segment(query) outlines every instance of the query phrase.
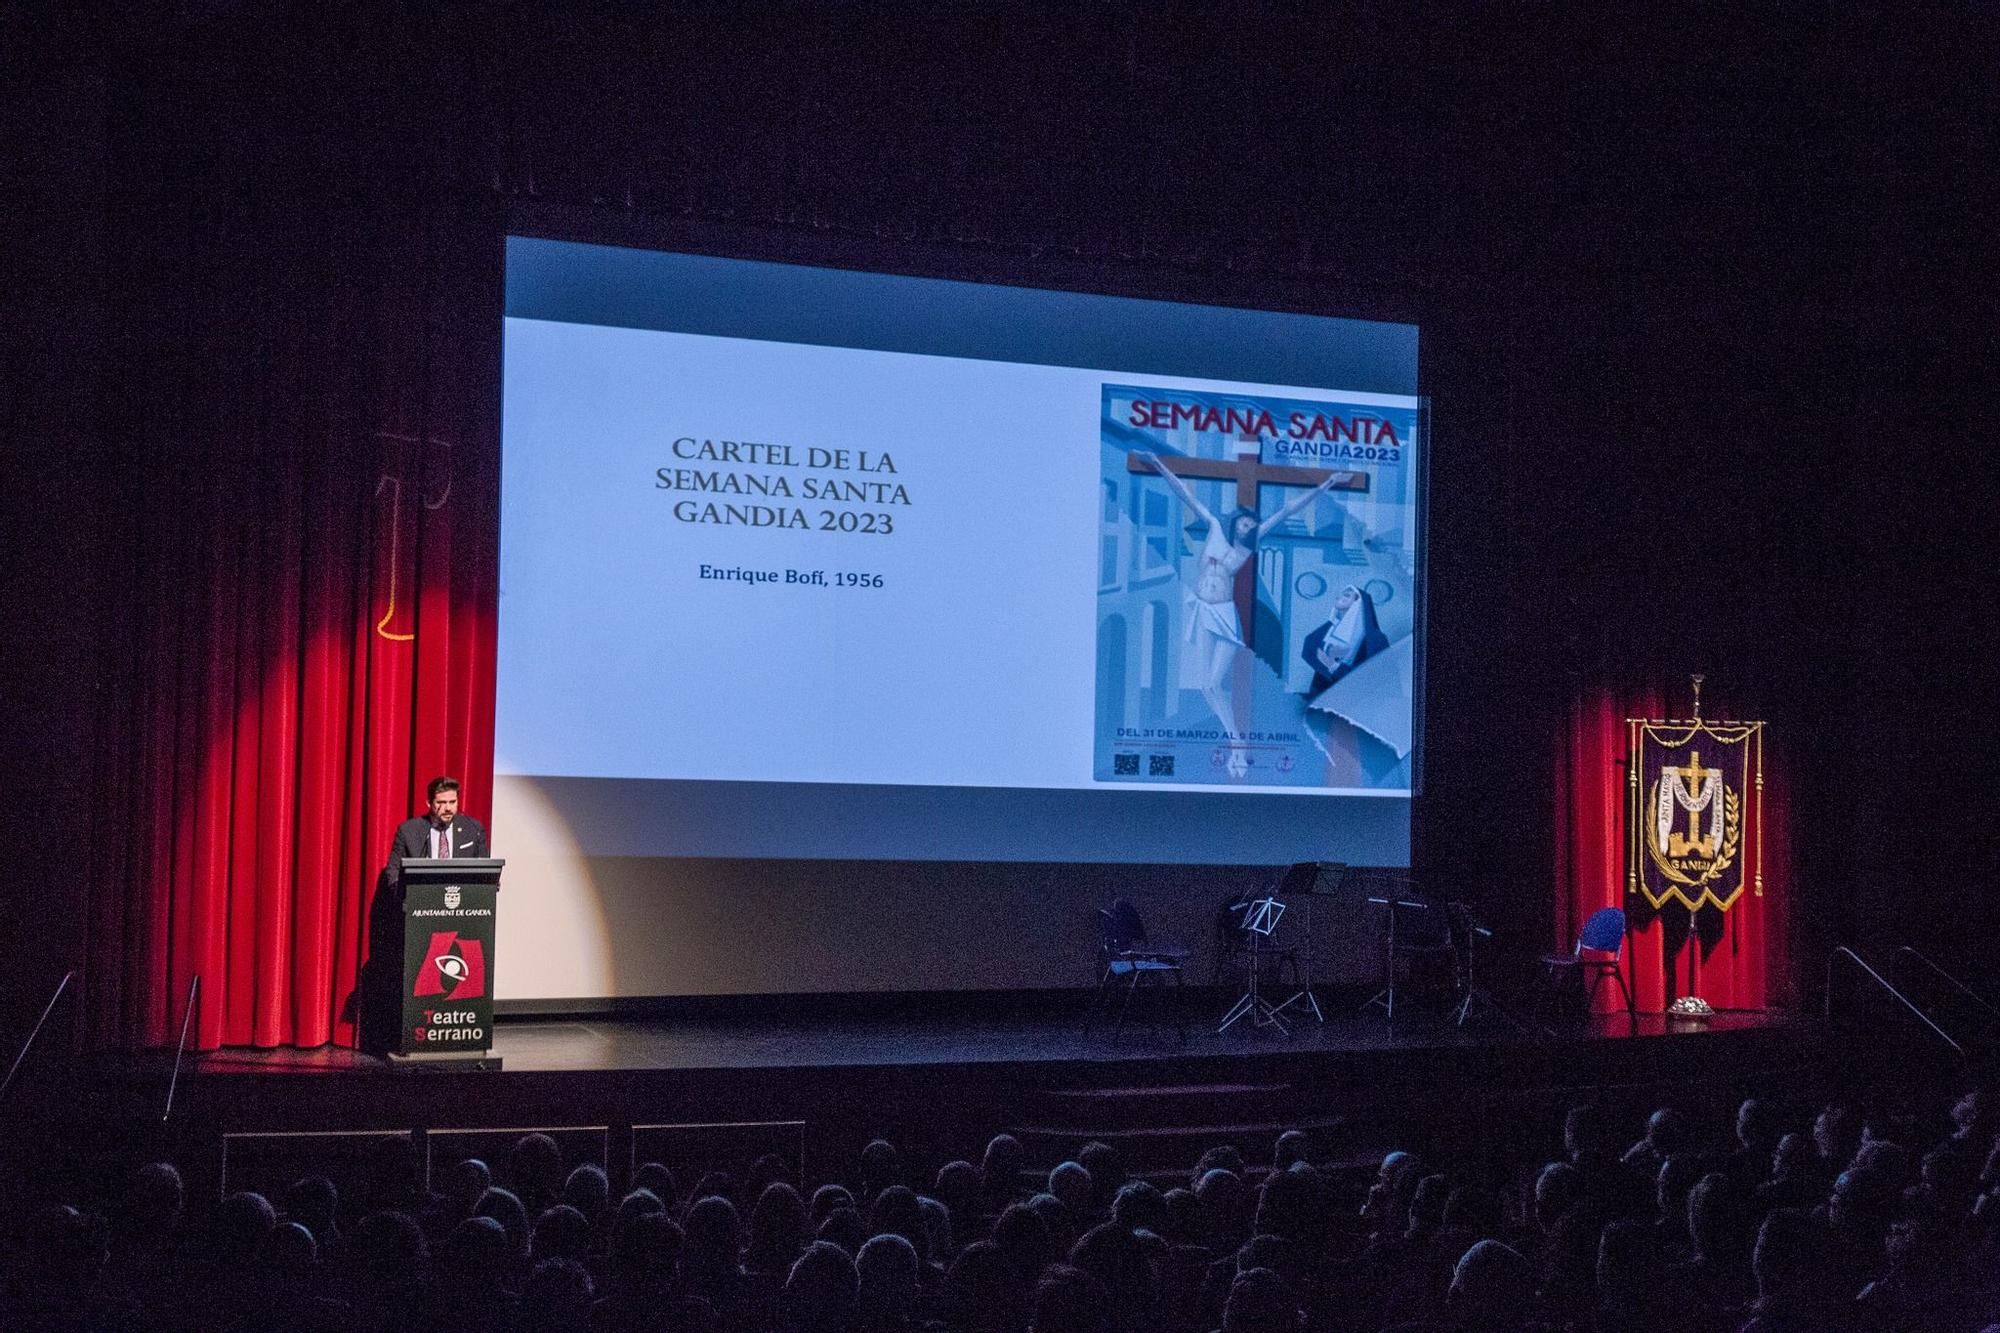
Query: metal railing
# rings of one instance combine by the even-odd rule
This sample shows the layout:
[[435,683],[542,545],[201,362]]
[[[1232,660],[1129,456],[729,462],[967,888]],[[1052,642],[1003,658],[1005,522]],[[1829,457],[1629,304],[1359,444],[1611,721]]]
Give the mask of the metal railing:
[[0,1100],[4,1099],[35,1045],[52,1013],[74,978],[74,969],[65,972],[48,1000],[35,1024],[12,1063],[4,1081],[0,1081]]
[[1852,948],[1842,946],[1834,949],[1828,957],[1824,1005],[1824,1016],[1829,1025],[1835,1020],[1835,998],[1834,975],[1836,966],[1844,957],[1866,977],[1871,980],[1907,1014],[1927,1029],[1963,1062],[1968,1058],[1964,1047],[1947,1033],[1918,1006],[1894,986]]
[[1994,1022],[2000,1022],[2000,1008],[1918,950],[1908,945],[1898,948],[1892,957],[1898,961],[1908,960],[1920,966],[1926,974],[1941,981],[1960,997],[1969,1001]]
[[162,1124],[167,1123],[170,1119],[189,1034],[198,1001],[200,974],[192,974],[180,1033],[162,1114],[160,1118]]

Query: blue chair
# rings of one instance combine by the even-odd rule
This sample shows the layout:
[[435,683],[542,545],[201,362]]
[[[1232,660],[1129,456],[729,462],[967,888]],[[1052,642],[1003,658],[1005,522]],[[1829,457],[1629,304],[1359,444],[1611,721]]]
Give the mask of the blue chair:
[[1568,975],[1580,974],[1589,979],[1585,988],[1584,1012],[1590,1014],[1596,990],[1607,975],[1615,981],[1625,1001],[1626,1013],[1635,1012],[1633,995],[1622,973],[1621,961],[1626,932],[1626,915],[1619,907],[1606,907],[1596,911],[1585,921],[1571,954],[1548,954],[1543,961],[1552,986],[1559,986]]
[[1176,1008],[1180,1041],[1186,1043],[1185,1003],[1179,993],[1184,983],[1182,973],[1190,951],[1171,945],[1150,944],[1142,921],[1130,902],[1118,898],[1108,908],[1098,909],[1100,979],[1086,1015],[1084,1030],[1088,1034],[1100,1005],[1108,1001],[1115,983],[1122,981],[1125,987],[1113,1035],[1120,1034],[1134,991],[1148,977],[1159,983],[1171,976],[1177,993]]

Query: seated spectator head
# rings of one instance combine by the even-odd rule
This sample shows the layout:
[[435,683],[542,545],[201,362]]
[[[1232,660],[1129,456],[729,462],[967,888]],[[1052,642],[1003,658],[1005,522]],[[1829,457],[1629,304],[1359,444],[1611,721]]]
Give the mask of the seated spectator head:
[[568,1204],[558,1204],[545,1209],[535,1220],[532,1230],[529,1255],[530,1262],[538,1264],[548,1259],[571,1259],[582,1261],[588,1257],[591,1249],[592,1224],[580,1210]]
[[992,1232],[991,1241],[1000,1255],[1022,1276],[1030,1279],[1043,1268],[1054,1253],[1046,1224],[1042,1216],[1026,1204],[1010,1204],[996,1220]]
[[1826,1279],[1827,1245],[1823,1231],[1809,1215],[1797,1209],[1780,1208],[1772,1211],[1761,1223],[1753,1253],[1752,1265],[1760,1301],[1772,1301],[1812,1294]]
[[1849,1165],[1860,1145],[1861,1129],[1858,1116],[1848,1107],[1830,1103],[1819,1112],[1813,1125],[1813,1140],[1822,1162],[1831,1171],[1837,1173]]
[[1238,1275],[1257,1269],[1267,1269],[1277,1273],[1296,1289],[1300,1289],[1309,1275],[1311,1250],[1276,1235],[1260,1234],[1245,1242],[1234,1254],[1235,1271]]
[[1282,1171],[1299,1162],[1309,1162],[1311,1154],[1311,1144],[1309,1136],[1302,1130],[1289,1130],[1279,1136],[1274,1147],[1272,1165],[1274,1170]]
[[108,1258],[108,1238],[102,1222],[69,1205],[50,1205],[34,1210],[23,1222],[14,1263],[9,1265],[8,1284],[51,1292],[76,1292],[86,1290],[98,1281]]
[[879,1325],[897,1325],[915,1315],[919,1291],[920,1262],[916,1248],[899,1235],[880,1234],[865,1242],[855,1261],[858,1280],[857,1308],[863,1319]]
[[1200,1245],[1202,1241],[1198,1200],[1192,1189],[1176,1186],[1165,1193],[1162,1201],[1163,1221],[1161,1234],[1173,1245]]
[[984,1192],[990,1200],[1003,1202],[1011,1200],[1018,1187],[1018,1179],[1024,1160],[1024,1150],[1019,1140],[1009,1133],[995,1134],[989,1141],[983,1155],[980,1170]]
[[1247,1164],[1241,1152],[1235,1146],[1226,1144],[1213,1147],[1203,1152],[1190,1176],[1191,1184],[1197,1184],[1208,1171],[1218,1169],[1228,1171],[1241,1178],[1245,1177]]
[[627,1193],[620,1202],[617,1211],[617,1217],[621,1219],[627,1216],[650,1212],[664,1212],[669,1211],[665,1202],[648,1188],[638,1187]]
[[1693,1154],[1680,1153],[1667,1157],[1660,1165],[1655,1177],[1655,1204],[1659,1219],[1670,1224],[1673,1229],[1683,1228],[1686,1220],[1688,1194],[1701,1176],[1701,1164]]
[[1034,1273],[1023,1275],[1004,1257],[994,1241],[977,1241],[965,1247],[951,1264],[942,1287],[942,1312],[948,1327],[985,1333],[1005,1326],[1015,1306],[1021,1303],[1024,1282],[1033,1280]]
[[214,1217],[215,1255],[223,1264],[235,1267],[247,1265],[257,1253],[265,1237],[276,1225],[276,1212],[264,1196],[254,1192],[242,1191],[227,1196],[218,1207]]
[[1076,1243],[1069,1255],[1069,1264],[1095,1276],[1110,1295],[1117,1309],[1135,1309],[1150,1306],[1154,1283],[1149,1253],[1132,1232],[1110,1221],[1090,1228]]
[[1431,1174],[1420,1179],[1410,1199],[1404,1236],[1412,1240],[1426,1240],[1443,1226],[1445,1207],[1450,1195],[1450,1181],[1443,1174]]
[[1297,1333],[1302,1326],[1304,1315],[1292,1287],[1275,1270],[1260,1267],[1239,1272],[1231,1284],[1222,1316],[1221,1333]]
[[562,1180],[562,1153],[555,1140],[547,1134],[537,1132],[524,1135],[513,1145],[508,1158],[508,1177],[512,1190],[519,1198],[533,1198],[540,1207],[556,1200]]
[[1818,1164],[1817,1152],[1812,1142],[1806,1135],[1794,1132],[1784,1134],[1778,1141],[1773,1151],[1770,1178],[1777,1180],[1792,1179],[1815,1169]]
[[443,1194],[451,1213],[458,1216],[469,1216],[481,1197],[492,1184],[491,1170],[483,1160],[476,1158],[466,1158],[452,1165],[445,1174]]
[[1047,1192],[1061,1200],[1070,1210],[1079,1220],[1093,1216],[1095,1186],[1087,1169],[1076,1161],[1064,1161],[1051,1170],[1047,1179]]
[[689,1209],[683,1225],[684,1234],[683,1265],[689,1274],[733,1273],[739,1270],[739,1257],[742,1246],[742,1225],[735,1205],[721,1195],[710,1195],[696,1201]]
[[422,1228],[410,1214],[394,1210],[382,1210],[366,1215],[358,1225],[353,1241],[355,1258],[364,1277],[377,1286],[390,1287],[417,1282],[423,1278],[428,1264],[428,1245]]
[[574,1209],[594,1225],[607,1209],[609,1201],[609,1181],[603,1169],[593,1163],[583,1163],[572,1169],[565,1179],[560,1201]]
[[878,1138],[868,1143],[862,1151],[860,1161],[859,1199],[870,1202],[884,1190],[890,1187],[903,1184],[903,1168],[900,1154],[894,1145],[883,1139]]
[[949,1162],[940,1168],[934,1180],[933,1195],[951,1211],[955,1218],[963,1218],[975,1208],[979,1189],[979,1171],[974,1165],[961,1159]]
[[734,1178],[726,1171],[708,1171],[698,1178],[694,1187],[684,1203],[690,1207],[696,1202],[709,1197],[725,1198],[734,1204],[736,1200],[736,1188]]
[[1739,1105],[1735,1123],[1735,1133],[1737,1141],[1744,1151],[1760,1159],[1767,1159],[1775,1149],[1782,1133],[1782,1128],[1778,1117],[1767,1103],[1755,1098],[1747,1098]]
[[1653,1296],[1663,1277],[1664,1269],[1650,1228],[1632,1220],[1618,1220],[1607,1225],[1601,1234],[1596,1267],[1596,1286],[1600,1308],[1609,1319],[1627,1315],[1635,1309],[1653,1309]]
[[807,1228],[815,1233],[828,1216],[837,1209],[856,1210],[855,1198],[846,1187],[836,1184],[827,1184],[817,1187],[812,1197],[806,1221]]
[[663,1208],[620,1213],[613,1225],[609,1257],[612,1271],[621,1281],[638,1286],[662,1287],[671,1283],[677,1275],[685,1239],[682,1229]]
[[179,1224],[184,1207],[185,1193],[182,1176],[171,1163],[153,1162],[141,1166],[128,1180],[120,1212],[125,1231],[138,1243],[154,1243],[169,1237]]
[[520,1328],[556,1333],[569,1333],[589,1327],[591,1306],[596,1292],[588,1268],[574,1258],[545,1258],[536,1264],[522,1285],[518,1308]]
[[490,1215],[475,1215],[458,1222],[447,1235],[439,1255],[438,1280],[454,1287],[484,1291],[496,1289],[503,1284],[515,1253],[502,1223]]
[[858,1254],[861,1247],[871,1234],[867,1223],[853,1207],[841,1207],[833,1210],[823,1221],[815,1233],[815,1240],[833,1244],[851,1257]]
[[1111,1211],[1112,1220],[1132,1230],[1143,1230],[1162,1235],[1167,1231],[1165,1199],[1157,1187],[1148,1181],[1129,1181],[1119,1189],[1112,1202]]
[[505,1231],[510,1253],[518,1259],[527,1256],[529,1237],[529,1217],[522,1200],[511,1191],[500,1187],[491,1187],[482,1195],[474,1211],[474,1217],[489,1217],[499,1222]]
[[1723,1173],[1709,1172],[1694,1185],[1687,1196],[1687,1228],[1695,1257],[1706,1264],[1726,1266],[1730,1271],[1748,1271],[1748,1204],[1735,1181]]
[[809,1245],[790,1270],[780,1298],[779,1327],[786,1333],[839,1333],[853,1322],[859,1291],[859,1278],[854,1260],[842,1248],[824,1241]]
[[920,1195],[918,1200],[922,1213],[926,1239],[923,1247],[927,1262],[941,1261],[957,1251],[951,1212],[939,1201],[934,1198]]
[[1918,1158],[1902,1143],[1886,1139],[1864,1139],[1851,1164],[1851,1169],[1871,1171],[1880,1175],[1895,1189],[1899,1191],[1915,1183],[1918,1178]]
[[1251,1234],[1251,1225],[1257,1203],[1257,1197],[1238,1174],[1225,1168],[1212,1168],[1199,1178],[1194,1189],[1201,1222],[1202,1243],[1218,1251],[1231,1251]]
[[294,1293],[304,1291],[313,1281],[318,1265],[318,1246],[310,1229],[296,1220],[276,1224],[265,1236],[259,1246],[258,1261],[265,1280],[282,1290]]
[[876,1197],[868,1218],[871,1235],[888,1234],[900,1235],[923,1253],[928,1245],[928,1234],[920,1200],[913,1190],[899,1185],[884,1190]]
[[1062,1201],[1052,1194],[1039,1193],[1029,1198],[1023,1206],[1042,1221],[1051,1255],[1065,1255],[1075,1242],[1078,1224],[1074,1214]]
[[670,1168],[656,1161],[649,1161],[638,1167],[632,1175],[631,1188],[648,1190],[663,1203],[677,1198],[676,1178]]
[[1535,1275],[1531,1264],[1521,1254],[1498,1240],[1487,1238],[1474,1243],[1455,1264],[1447,1299],[1447,1309],[1467,1327],[1499,1331],[1520,1327],[1532,1313],[1536,1295]]
[[1036,1287],[1030,1333],[1110,1333],[1112,1302],[1104,1284],[1090,1273],[1068,1265],[1054,1265],[1045,1272]]
[[283,1214],[289,1220],[304,1225],[319,1243],[331,1243],[335,1236],[335,1221],[339,1200],[338,1189],[330,1178],[323,1175],[309,1175],[294,1182],[283,1195]]
[[764,1189],[770,1184],[781,1181],[794,1184],[795,1190],[797,1176],[791,1164],[779,1153],[766,1153],[752,1162],[744,1181],[745,1199],[753,1201],[761,1196]]
[[1570,1161],[1576,1163],[1607,1158],[1614,1152],[1615,1147],[1610,1120],[1601,1109],[1593,1105],[1585,1104],[1572,1107],[1566,1115],[1564,1127],[1564,1145]]
[[1879,1247],[1894,1216],[1900,1193],[1891,1179],[1880,1171],[1858,1166],[1840,1173],[1834,1183],[1827,1205],[1827,1221],[1833,1232],[1849,1244],[1871,1252]]
[[1537,1176],[1534,1191],[1534,1220],[1537,1228],[1545,1234],[1552,1232],[1557,1222],[1584,1198],[1584,1183],[1582,1175],[1570,1162],[1558,1161],[1547,1164]]
[[1094,1189],[1092,1208],[1100,1215],[1107,1212],[1116,1193],[1129,1179],[1122,1154],[1112,1145],[1099,1141],[1091,1141],[1079,1150],[1076,1160],[1089,1173]]
[[2000,1133],[2000,1104],[1987,1089],[1975,1088],[1966,1093],[1953,1105],[1951,1116],[1953,1137],[1968,1139],[1984,1147],[1990,1145],[1995,1135]]
[[1691,1138],[1690,1127],[1686,1117],[1674,1107],[1661,1107],[1650,1115],[1642,1142],[1654,1156],[1662,1159],[1687,1150]]
[[1300,1243],[1315,1244],[1324,1238],[1330,1221],[1330,1204],[1323,1182],[1317,1173],[1309,1168],[1303,1171],[1282,1171],[1269,1176],[1260,1189],[1254,1225],[1255,1232],[1273,1234]]
[[805,1246],[806,1205],[796,1190],[788,1182],[778,1181],[765,1186],[752,1210],[745,1264],[754,1271],[787,1273]]
[[1452,1233],[1480,1238],[1497,1238],[1504,1224],[1504,1209],[1498,1194],[1482,1185],[1468,1184],[1455,1187],[1447,1195],[1442,1221],[1443,1228]]

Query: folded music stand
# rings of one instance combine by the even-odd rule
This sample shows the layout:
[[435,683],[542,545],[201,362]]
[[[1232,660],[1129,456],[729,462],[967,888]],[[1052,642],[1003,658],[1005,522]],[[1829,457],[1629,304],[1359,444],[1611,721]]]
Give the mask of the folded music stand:
[[1305,1003],[1318,1023],[1325,1025],[1324,1012],[1316,994],[1317,979],[1316,958],[1317,941],[1314,929],[1314,898],[1335,894],[1347,876],[1349,865],[1339,862],[1302,862],[1291,867],[1281,885],[1281,890],[1303,896],[1303,950],[1305,957],[1304,975],[1298,991],[1275,1008],[1281,1013],[1295,1004]]
[[1251,1019],[1253,1027],[1274,1026],[1289,1038],[1291,1030],[1278,1015],[1278,1009],[1260,994],[1260,982],[1262,943],[1272,935],[1287,909],[1285,903],[1272,895],[1247,904],[1241,928],[1250,938],[1249,967],[1245,993],[1230,1010],[1217,1029],[1218,1035],[1246,1016]]
[[1396,1001],[1398,951],[1397,947],[1398,921],[1403,910],[1429,911],[1431,904],[1417,897],[1407,884],[1394,884],[1389,887],[1383,896],[1370,896],[1365,900],[1368,904],[1386,907],[1388,914],[1386,935],[1384,988],[1363,1006],[1363,1010],[1379,1006],[1384,1008],[1389,1019],[1393,1020]]

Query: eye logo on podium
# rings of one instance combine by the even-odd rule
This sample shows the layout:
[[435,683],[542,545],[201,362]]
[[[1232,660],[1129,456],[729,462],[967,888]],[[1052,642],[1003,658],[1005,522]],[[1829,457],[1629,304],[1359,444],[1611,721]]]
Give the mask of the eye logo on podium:
[[418,971],[413,992],[416,997],[442,996],[454,1002],[484,996],[486,976],[483,942],[476,939],[461,939],[455,931],[433,932],[423,963]]

